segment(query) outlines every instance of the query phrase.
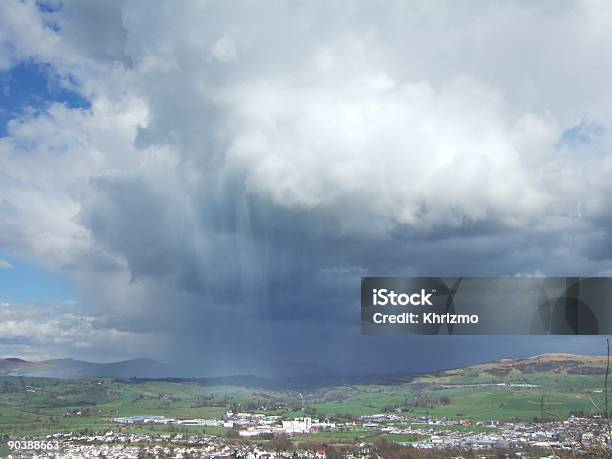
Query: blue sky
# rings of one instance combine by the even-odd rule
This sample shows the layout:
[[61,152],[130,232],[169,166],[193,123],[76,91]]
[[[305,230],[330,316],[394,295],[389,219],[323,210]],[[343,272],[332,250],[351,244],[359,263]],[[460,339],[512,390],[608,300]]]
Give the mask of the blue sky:
[[89,102],[77,93],[66,89],[58,80],[51,67],[37,62],[29,58],[6,71],[0,73],[0,136],[5,136],[7,132],[7,124],[11,119],[18,118],[26,112],[33,111],[37,112],[44,111],[50,103],[57,102],[62,103],[71,108],[86,108],[90,106]]
[[48,302],[75,301],[77,298],[68,281],[63,275],[51,272],[27,262],[0,253],[0,258],[10,264],[13,267],[9,269],[0,269],[0,300],[5,302],[14,303]]

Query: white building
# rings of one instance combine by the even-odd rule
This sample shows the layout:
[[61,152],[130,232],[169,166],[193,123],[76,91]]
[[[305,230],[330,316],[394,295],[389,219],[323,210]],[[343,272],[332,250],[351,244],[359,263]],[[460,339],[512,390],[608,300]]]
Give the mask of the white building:
[[312,419],[308,417],[303,418],[296,418],[291,421],[282,421],[283,430],[288,434],[292,435],[295,434],[299,434],[308,433],[312,426]]

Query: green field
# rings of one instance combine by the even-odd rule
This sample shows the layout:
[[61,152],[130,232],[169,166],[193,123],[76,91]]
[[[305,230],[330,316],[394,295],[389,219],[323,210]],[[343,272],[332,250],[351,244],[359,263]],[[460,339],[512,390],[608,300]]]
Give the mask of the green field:
[[[599,370],[601,361],[581,367],[563,365],[550,368],[544,364],[526,367],[497,365],[485,365],[433,375],[410,378],[391,384],[362,384],[327,387],[301,392],[289,390],[268,390],[229,386],[209,386],[197,382],[137,381],[101,379],[73,380],[8,376],[0,377],[0,434],[43,434],[64,431],[103,431],[114,430],[192,432],[222,435],[226,429],[178,426],[139,426],[121,427],[112,423],[112,418],[139,415],[159,415],[178,418],[221,418],[227,409],[275,414],[290,418],[306,414],[315,417],[330,417],[340,421],[352,420],[361,415],[396,412],[406,416],[429,416],[455,418],[469,418],[477,421],[540,418],[543,395],[545,416],[549,418],[565,418],[572,412],[597,412],[594,404],[603,407],[602,378]],[[353,430],[347,433],[339,432],[314,434],[321,437],[332,435],[336,438],[366,436],[370,433]],[[511,384],[530,384],[538,387],[487,386],[503,382]],[[587,374],[578,374],[582,367]]]

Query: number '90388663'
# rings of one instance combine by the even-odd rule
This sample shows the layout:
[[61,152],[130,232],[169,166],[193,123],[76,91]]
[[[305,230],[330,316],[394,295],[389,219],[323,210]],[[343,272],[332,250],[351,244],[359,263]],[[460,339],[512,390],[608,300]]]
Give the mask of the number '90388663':
[[9,440],[7,443],[8,448],[11,450],[59,450],[59,441],[51,441],[29,440]]

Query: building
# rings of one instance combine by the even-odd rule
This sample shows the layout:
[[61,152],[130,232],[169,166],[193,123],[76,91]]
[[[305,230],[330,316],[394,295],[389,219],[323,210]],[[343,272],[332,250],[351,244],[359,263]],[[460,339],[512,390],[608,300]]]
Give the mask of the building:
[[303,418],[296,418],[291,421],[282,421],[282,425],[284,432],[291,435],[308,433],[312,427],[312,419],[308,417]]

